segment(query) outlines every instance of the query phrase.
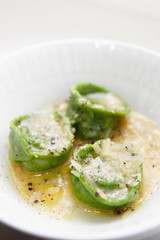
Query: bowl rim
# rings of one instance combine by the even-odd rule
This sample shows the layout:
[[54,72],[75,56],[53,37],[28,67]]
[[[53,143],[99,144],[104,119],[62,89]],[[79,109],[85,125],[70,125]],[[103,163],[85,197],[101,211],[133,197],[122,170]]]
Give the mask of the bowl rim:
[[5,60],[9,58],[26,52],[30,50],[36,49],[48,46],[56,45],[69,44],[82,44],[87,43],[103,45],[116,45],[118,46],[130,48],[147,53],[155,56],[160,57],[160,52],[158,52],[154,50],[149,49],[145,47],[140,46],[136,44],[129,43],[124,41],[119,41],[110,39],[92,38],[71,38],[67,39],[61,39],[50,41],[48,41],[36,44],[28,45],[18,49],[16,49],[4,55],[0,56],[0,63]]
[[[73,44],[90,44],[109,45],[113,45],[125,48],[131,49],[152,55],[156,57],[160,58],[160,53],[134,44],[127,43],[127,42],[111,40],[94,38],[88,39],[83,38],[81,39],[66,39],[50,41],[23,47],[24,48],[17,49],[0,57],[0,64],[11,58],[13,58],[19,55],[27,53],[29,51],[33,50],[37,50],[45,47],[54,45]],[[107,238],[111,240],[115,239],[124,240],[130,239],[130,237],[134,238],[139,239],[146,236],[148,237],[152,235],[160,232],[159,225],[160,227],[160,217],[156,217],[154,221],[149,221],[143,225],[139,225],[137,229],[136,227],[136,232],[134,228],[133,227],[132,231],[123,231],[122,233],[118,233],[114,232],[114,235],[110,234]],[[65,235],[65,237],[63,233],[58,233],[54,234],[54,236],[49,233],[46,236],[46,232],[40,231],[33,228],[31,228],[26,224],[20,225],[15,222],[8,217],[2,218],[0,214],[0,222],[8,226],[21,232],[23,232],[33,236],[37,236],[41,238],[54,239],[68,239],[73,240],[75,239],[79,240],[83,238],[81,237],[76,237],[70,234]],[[94,233],[82,239],[93,240],[105,240],[107,235],[102,236]]]

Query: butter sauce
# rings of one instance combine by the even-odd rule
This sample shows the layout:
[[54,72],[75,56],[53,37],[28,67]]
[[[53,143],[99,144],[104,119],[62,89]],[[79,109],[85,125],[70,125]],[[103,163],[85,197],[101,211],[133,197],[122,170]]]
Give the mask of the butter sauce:
[[[126,143],[134,146],[135,150],[144,158],[143,167],[143,173],[142,182],[138,197],[131,203],[121,211],[115,211],[101,210],[89,207],[79,202],[74,195],[71,185],[71,179],[69,166],[73,155],[80,146],[85,144],[90,141],[86,141],[76,138],[72,152],[68,160],[62,166],[40,173],[32,173],[25,170],[21,164],[15,163],[9,160],[10,173],[14,183],[18,191],[27,202],[35,206],[40,210],[46,211],[52,214],[53,217],[66,219],[79,218],[102,218],[111,217],[121,213],[124,218],[126,216],[137,208],[149,198],[150,198],[159,186],[160,176],[160,131],[155,123],[136,111],[131,111],[131,113],[119,121],[118,127],[114,130],[112,140],[125,144]],[[61,108],[61,104],[60,106],[56,108]]]

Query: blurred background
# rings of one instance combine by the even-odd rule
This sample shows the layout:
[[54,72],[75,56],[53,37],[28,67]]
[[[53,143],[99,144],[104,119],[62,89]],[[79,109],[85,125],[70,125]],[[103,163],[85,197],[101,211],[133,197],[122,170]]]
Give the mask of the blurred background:
[[[44,42],[62,39],[85,38],[110,39],[135,44],[155,51],[160,52],[160,0],[22,0],[0,0],[0,57],[3,57],[4,55],[23,47]],[[0,224],[0,239],[5,240],[13,239],[20,240],[20,239],[27,240],[38,240],[38,238],[28,236],[10,228]],[[159,240],[160,236],[156,236],[151,239],[154,240]]]
[[160,0],[22,0],[0,0],[0,56],[22,47],[43,42],[60,39],[77,38],[95,38],[110,39],[127,42],[135,44],[158,51],[160,51]]

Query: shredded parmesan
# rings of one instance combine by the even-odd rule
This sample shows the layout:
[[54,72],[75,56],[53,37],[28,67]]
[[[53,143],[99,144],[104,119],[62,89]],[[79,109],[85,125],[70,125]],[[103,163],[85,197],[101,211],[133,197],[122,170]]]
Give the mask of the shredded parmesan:
[[[124,144],[127,142],[134,147],[137,152],[143,157],[143,174],[141,190],[143,194],[143,201],[150,197],[156,190],[160,185],[159,180],[160,182],[160,132],[155,122],[149,119],[140,113],[134,110],[130,114],[126,116],[126,118],[121,120],[117,130],[116,129],[113,135],[113,140],[120,143]],[[120,128],[120,134],[118,133]]]
[[97,93],[92,93],[87,95],[88,98],[98,101],[98,103],[93,105],[95,106],[94,107],[101,109],[105,109],[103,108],[105,107],[110,110],[122,110],[122,112],[125,108],[121,99],[117,96],[116,96],[113,94],[109,92],[107,93],[99,92]]
[[[29,132],[29,136],[28,134],[26,135],[25,133],[24,137],[27,137],[29,142],[32,141],[34,144],[33,150],[35,147],[36,151],[43,151],[44,155],[46,151],[46,153],[48,153],[48,151],[60,150],[64,148],[65,147],[67,147],[70,141],[68,135],[68,129],[67,131],[68,126],[64,124],[64,125],[54,117],[56,116],[51,112],[45,111],[43,111],[36,114],[34,114],[27,118],[21,121],[21,122],[18,127],[19,128],[23,130],[24,129],[28,129]],[[38,147],[35,146],[35,144],[38,144]]]
[[[94,158],[92,154],[88,154],[86,158],[80,164],[75,160],[71,160],[71,167],[74,167],[75,170],[70,171],[77,177],[79,177],[81,173],[86,179],[87,181],[96,191],[103,199],[111,200],[112,199],[120,200],[126,197],[128,193],[128,186],[132,187],[136,186],[141,179],[141,172],[140,167],[142,160],[138,155],[133,148],[122,144],[117,143],[112,141],[108,137],[108,139],[102,141],[102,147],[96,142],[93,146],[94,150],[97,155],[98,156]],[[113,184],[117,182],[118,188],[110,189],[103,187],[99,187],[98,182],[107,182],[107,184]]]

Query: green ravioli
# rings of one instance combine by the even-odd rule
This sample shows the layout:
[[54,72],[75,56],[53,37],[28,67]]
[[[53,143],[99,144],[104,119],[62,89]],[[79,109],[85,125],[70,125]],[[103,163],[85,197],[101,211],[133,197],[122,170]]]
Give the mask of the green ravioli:
[[67,112],[68,116],[70,119],[72,124],[76,127],[77,133],[81,136],[86,139],[99,139],[108,137],[113,129],[117,124],[119,117],[124,116],[130,112],[130,108],[127,103],[123,100],[115,93],[105,88],[95,84],[89,83],[80,83],[75,85],[71,89],[71,97],[69,101],[69,106]]
[[59,165],[66,160],[73,145],[72,143],[74,136],[72,133],[72,128],[69,119],[63,114],[58,111],[39,111],[39,112],[28,114],[17,118],[10,122],[10,127],[11,129],[9,137],[11,149],[11,159],[16,162],[21,162],[28,171],[37,172],[45,170]]
[[134,199],[138,193],[138,190],[140,186],[142,174],[142,160],[132,146],[122,144],[113,142],[109,138],[107,139],[98,141],[92,145],[93,144],[88,144],[80,148],[75,155],[71,165],[72,180],[72,184],[75,194],[80,201],[88,205],[99,208],[114,209],[118,209],[123,207]]

